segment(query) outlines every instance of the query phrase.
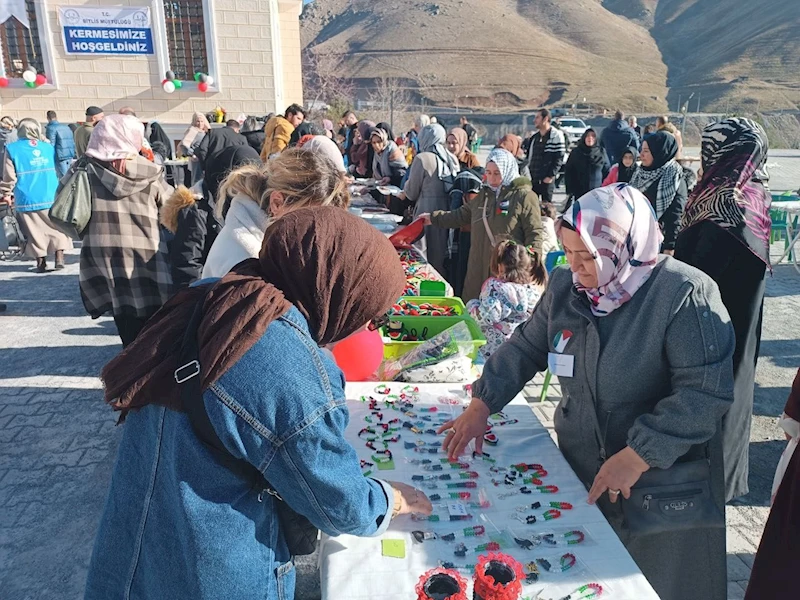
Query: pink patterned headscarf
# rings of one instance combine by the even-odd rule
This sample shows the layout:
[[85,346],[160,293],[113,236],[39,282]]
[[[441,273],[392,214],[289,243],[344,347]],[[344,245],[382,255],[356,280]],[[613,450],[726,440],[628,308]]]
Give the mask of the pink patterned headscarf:
[[591,289],[580,286],[577,274],[572,274],[575,288],[585,293],[590,301],[593,314],[598,317],[606,316],[630,300],[649,278],[657,264],[663,237],[649,201],[642,193],[626,184],[622,183],[593,190],[574,202],[571,208],[558,221],[559,236],[564,222],[570,224],[580,236],[587,249],[593,255],[598,277],[598,288]]
[[108,162],[127,159],[138,155],[144,139],[144,126],[140,120],[133,116],[116,114],[112,114],[105,117],[94,126],[86,152],[87,155],[101,161]]

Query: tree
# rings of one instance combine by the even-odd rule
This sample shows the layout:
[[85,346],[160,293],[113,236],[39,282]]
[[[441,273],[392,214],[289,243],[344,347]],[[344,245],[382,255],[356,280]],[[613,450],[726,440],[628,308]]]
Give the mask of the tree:
[[399,79],[382,77],[375,80],[375,85],[368,93],[368,99],[374,110],[378,110],[383,115],[389,114],[389,125],[394,128],[395,115],[404,114],[410,112],[411,102],[411,96],[407,87],[404,86]]
[[304,88],[307,106],[312,112],[319,111],[323,104],[340,106],[344,104],[350,107],[353,96],[353,84],[351,80],[340,75],[347,71],[341,54],[335,52],[328,48],[315,46],[306,49],[302,55]]

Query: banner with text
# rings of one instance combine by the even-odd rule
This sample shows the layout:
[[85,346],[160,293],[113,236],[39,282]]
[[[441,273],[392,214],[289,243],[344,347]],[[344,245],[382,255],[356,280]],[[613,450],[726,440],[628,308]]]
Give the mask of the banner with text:
[[66,54],[107,54],[146,55],[154,53],[154,48],[149,7],[59,7],[59,19],[63,29],[64,46]]

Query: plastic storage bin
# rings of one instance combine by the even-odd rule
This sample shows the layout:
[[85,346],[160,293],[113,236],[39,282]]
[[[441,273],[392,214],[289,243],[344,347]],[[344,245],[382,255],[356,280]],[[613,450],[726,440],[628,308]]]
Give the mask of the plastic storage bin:
[[[415,330],[420,336],[427,327],[427,340],[451,327],[461,321],[465,322],[472,336],[471,349],[468,354],[473,360],[478,357],[479,348],[487,343],[476,321],[468,316],[446,317],[392,317],[391,321],[400,321],[408,331]],[[396,359],[423,343],[426,340],[416,341],[389,341],[385,334],[385,327],[381,331],[384,341],[384,359]]]
[[[465,305],[461,299],[456,297],[419,296],[404,296],[399,299],[398,303],[405,301],[419,306],[426,303],[436,306],[449,307],[453,308],[457,317],[467,313]],[[400,316],[413,316],[411,315],[397,315]]]

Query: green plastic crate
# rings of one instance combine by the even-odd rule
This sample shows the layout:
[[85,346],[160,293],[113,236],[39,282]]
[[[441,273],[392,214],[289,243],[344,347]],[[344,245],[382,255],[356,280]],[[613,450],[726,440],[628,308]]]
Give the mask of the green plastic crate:
[[[401,321],[408,330],[415,329],[421,336],[423,329],[428,328],[427,340],[462,321],[465,322],[472,336],[471,349],[468,355],[474,360],[478,357],[479,348],[486,344],[486,340],[475,320],[468,316],[446,317],[407,317],[393,317],[392,321]],[[423,343],[423,341],[409,341],[403,342],[389,341],[384,343],[384,359],[397,359]],[[380,331],[386,340],[385,328]]]
[[[417,305],[428,303],[432,304],[436,306],[451,307],[455,308],[455,312],[458,316],[467,314],[465,303],[460,298],[454,297],[420,296],[404,296],[399,299],[399,301],[407,301]],[[434,317],[438,319],[442,317]]]

